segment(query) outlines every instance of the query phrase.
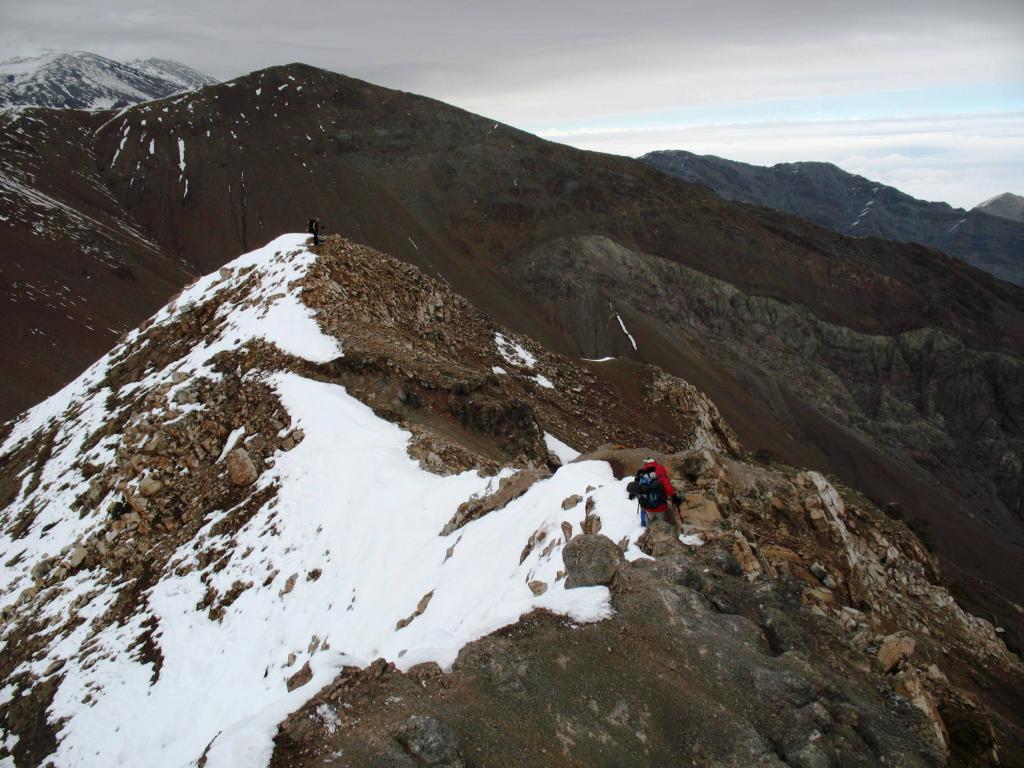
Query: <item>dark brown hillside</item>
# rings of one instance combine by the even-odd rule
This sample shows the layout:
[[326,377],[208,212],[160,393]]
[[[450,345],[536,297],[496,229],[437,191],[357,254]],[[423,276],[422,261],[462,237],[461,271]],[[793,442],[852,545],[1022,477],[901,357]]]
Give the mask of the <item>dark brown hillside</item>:
[[[893,333],[929,324],[968,334],[980,344],[1022,348],[1024,293],[924,248],[846,238],[786,215],[724,202],[703,188],[676,182],[628,158],[584,152],[550,142],[441,103],[304,66],[271,68],[191,96],[141,105],[104,127],[97,137],[97,156],[113,157],[126,127],[131,137],[106,176],[112,190],[162,245],[206,268],[281,231],[293,230],[315,212],[342,235],[362,238],[436,270],[472,267],[561,236],[604,234],[625,245],[681,262],[732,283],[746,292],[804,304],[822,318],[868,332]],[[177,139],[186,143],[186,171],[180,172]]]
[[111,347],[119,335],[163,304],[189,277],[189,272],[137,227],[123,206],[107,189],[98,171],[93,148],[94,128],[87,113],[65,110],[35,110],[0,115],[0,321],[5,331],[0,337],[0,358],[4,365],[4,376],[0,378],[0,418],[9,418],[67,383]]
[[[1024,566],[1024,374],[1024,291],[930,249],[880,240],[849,238],[781,213],[730,202],[627,158],[590,153],[558,145],[430,99],[393,91],[300,64],[269,69],[188,95],[95,116],[93,130],[77,144],[55,146],[54,155],[75,174],[101,181],[108,203],[188,269],[205,271],[317,215],[328,230],[386,251],[443,278],[485,313],[569,356],[596,358],[610,355],[652,362],[705,388],[751,450],[764,449],[781,461],[833,472],[883,506],[895,501],[908,517],[931,521],[939,551],[973,578],[983,575],[1011,600],[1024,600],[1019,574]],[[635,352],[618,325],[617,313],[638,342]],[[1019,612],[1001,603],[1000,615],[1019,622]],[[57,117],[36,111],[34,119],[53,122]]]

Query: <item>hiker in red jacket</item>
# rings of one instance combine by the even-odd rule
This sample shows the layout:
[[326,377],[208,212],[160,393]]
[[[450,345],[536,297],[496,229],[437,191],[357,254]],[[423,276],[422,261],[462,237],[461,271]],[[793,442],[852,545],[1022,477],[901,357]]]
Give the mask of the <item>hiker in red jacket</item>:
[[[676,530],[677,535],[682,535],[682,524],[679,513],[680,497],[672,485],[666,468],[651,458],[646,458],[642,467],[636,474],[634,480],[626,486],[630,499],[636,499],[641,507],[641,524],[645,526],[655,520],[662,519],[672,524]],[[669,500],[675,505],[675,511],[670,507]]]

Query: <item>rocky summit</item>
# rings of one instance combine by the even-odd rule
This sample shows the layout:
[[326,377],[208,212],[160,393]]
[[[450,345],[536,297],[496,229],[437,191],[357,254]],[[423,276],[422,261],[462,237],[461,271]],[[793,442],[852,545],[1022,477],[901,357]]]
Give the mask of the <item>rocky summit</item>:
[[[691,384],[649,363],[564,356],[496,322],[443,282],[380,252],[333,235],[316,249],[299,235],[284,235],[193,282],[72,383],[0,430],[0,761],[17,766],[651,766],[981,766],[1024,762],[1024,667],[991,622],[965,611],[946,587],[938,561],[901,519],[834,477],[752,456],[711,399]],[[643,529],[625,485],[648,455],[665,464],[682,499],[683,536],[660,522]]]

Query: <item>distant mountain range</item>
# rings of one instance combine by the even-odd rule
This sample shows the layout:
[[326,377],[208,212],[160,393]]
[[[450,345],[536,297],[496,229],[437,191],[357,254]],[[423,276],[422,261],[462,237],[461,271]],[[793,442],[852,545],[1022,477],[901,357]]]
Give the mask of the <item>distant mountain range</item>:
[[0,63],[0,108],[19,106],[38,106],[54,108],[97,109],[119,108],[216,83],[214,78],[174,61],[154,58],[122,63],[88,52],[49,52],[38,56],[14,58]]
[[1012,194],[1001,195],[968,212],[944,203],[919,200],[894,188],[845,171],[830,163],[814,162],[784,163],[769,167],[759,166],[678,150],[652,152],[640,158],[644,163],[689,182],[705,185],[725,199],[753,204],[791,213],[844,234],[918,243],[936,248],[1009,282],[1024,284],[1024,199]]
[[973,209],[995,216],[1024,223],[1024,197],[1010,193],[1003,193],[980,204]]

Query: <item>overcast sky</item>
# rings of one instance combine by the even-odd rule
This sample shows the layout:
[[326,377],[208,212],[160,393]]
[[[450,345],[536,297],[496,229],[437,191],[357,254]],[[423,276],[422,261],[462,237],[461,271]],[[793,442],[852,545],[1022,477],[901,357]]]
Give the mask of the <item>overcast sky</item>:
[[591,149],[633,155],[656,149],[678,148],[761,164],[800,160],[826,160],[922,197],[968,207],[1005,190],[1024,194],[1024,1],[775,0],[664,1],[406,0],[285,2],[204,0],[0,0],[0,58],[37,53],[45,48],[87,50],[121,60],[152,56],[173,58],[224,80],[269,65],[300,61],[440,99],[556,140]]

